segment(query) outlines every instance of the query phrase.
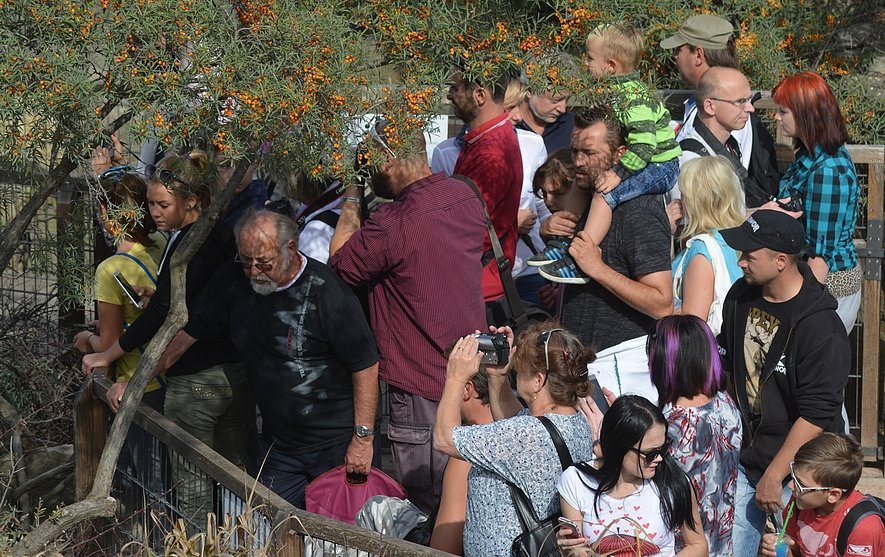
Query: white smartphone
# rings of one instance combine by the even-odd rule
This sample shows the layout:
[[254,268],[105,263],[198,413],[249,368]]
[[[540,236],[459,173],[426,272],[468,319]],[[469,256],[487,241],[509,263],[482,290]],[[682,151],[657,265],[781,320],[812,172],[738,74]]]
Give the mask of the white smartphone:
[[113,277],[123,291],[136,308],[141,309],[143,308],[144,304],[140,297],[133,288],[119,272],[120,271],[113,273]]

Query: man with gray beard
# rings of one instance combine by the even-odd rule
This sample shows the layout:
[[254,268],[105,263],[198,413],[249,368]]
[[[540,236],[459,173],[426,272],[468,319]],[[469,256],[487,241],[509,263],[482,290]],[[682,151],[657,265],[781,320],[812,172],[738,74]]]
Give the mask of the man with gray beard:
[[331,269],[297,251],[297,226],[290,218],[268,211],[247,214],[235,228],[238,248],[237,262],[222,267],[196,300],[188,323],[168,347],[161,364],[169,365],[196,340],[228,333],[246,368],[247,378],[263,418],[258,461],[262,463],[259,480],[297,507],[304,508],[304,488],[312,479],[344,462],[348,472],[368,474],[373,458],[373,441],[378,395],[378,354],[373,336],[356,296]]

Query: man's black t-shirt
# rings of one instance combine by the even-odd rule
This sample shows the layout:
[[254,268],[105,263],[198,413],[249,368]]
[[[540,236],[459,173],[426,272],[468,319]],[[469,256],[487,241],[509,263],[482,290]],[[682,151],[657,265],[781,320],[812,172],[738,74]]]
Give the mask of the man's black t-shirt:
[[298,277],[288,289],[263,296],[255,293],[239,265],[231,264],[220,269],[198,300],[185,331],[195,338],[215,335],[230,328],[230,336],[246,368],[249,383],[262,414],[264,436],[275,444],[276,449],[287,452],[317,450],[338,444],[351,437],[354,423],[352,373],[368,368],[378,361],[378,354],[372,333],[358,300],[351,289],[328,267],[301,254],[304,264]]
[[[608,233],[600,245],[603,261],[616,272],[634,280],[641,275],[670,270],[670,233],[669,222],[660,196],[643,195],[617,207],[612,214],[612,223]],[[595,281],[585,285],[570,285],[565,288],[561,319],[564,326],[575,334],[585,344],[599,351],[652,332],[655,319],[631,307]]]

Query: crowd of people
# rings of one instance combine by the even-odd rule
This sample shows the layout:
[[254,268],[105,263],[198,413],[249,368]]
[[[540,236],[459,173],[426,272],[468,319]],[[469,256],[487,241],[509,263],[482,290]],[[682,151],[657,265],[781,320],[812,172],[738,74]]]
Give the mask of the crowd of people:
[[[755,114],[750,83],[738,68],[732,24],[712,14],[691,17],[659,47],[670,50],[683,82],[695,91],[676,122],[636,72],[645,46],[641,32],[628,25],[601,25],[587,36],[583,60],[587,71],[612,83],[617,106],[568,107],[569,90],[532,91],[517,75],[507,82],[481,83],[453,72],[447,98],[464,128],[427,157],[423,139],[397,157],[380,121],[364,143],[385,159],[369,176],[372,194],[388,200],[369,216],[364,213],[365,184],[296,175],[283,180],[283,202],[268,203],[269,187],[249,172],[237,187],[236,196],[186,268],[188,322],[166,349],[141,399],[236,465],[241,465],[298,508],[304,507],[306,484],[339,464],[358,475],[379,464],[379,380],[387,390],[387,429],[396,477],[431,529],[430,546],[470,557],[507,555],[525,527],[513,501],[520,491],[539,518],[562,514],[557,543],[564,554],[755,557],[785,543],[792,555],[832,555],[841,541],[845,555],[885,555],[885,527],[866,517],[842,541],[837,534],[843,518],[864,497],[854,490],[862,461],[848,431],[842,400],[852,357],[847,338],[859,308],[861,276],[853,238],[859,190],[840,107],[823,77],[807,72],[785,77],[772,91],[780,134],[795,141],[796,159],[781,176],[771,135]],[[101,186],[97,220],[117,251],[96,269],[97,329],[76,335],[84,372],[106,367],[114,377],[107,403],[116,412],[143,348],[158,331],[171,307],[171,256],[190,241],[188,233],[233,168],[199,150],[164,156],[141,175],[97,150],[92,162]],[[172,456],[172,476],[179,505],[193,517],[211,510],[212,494],[207,482]],[[552,317],[513,332],[508,297],[517,296]],[[498,335],[509,347],[490,362],[474,331]],[[763,537],[767,519],[778,529],[788,519],[781,538]],[[142,299],[126,300],[120,275]],[[498,248],[511,266],[501,271]]]

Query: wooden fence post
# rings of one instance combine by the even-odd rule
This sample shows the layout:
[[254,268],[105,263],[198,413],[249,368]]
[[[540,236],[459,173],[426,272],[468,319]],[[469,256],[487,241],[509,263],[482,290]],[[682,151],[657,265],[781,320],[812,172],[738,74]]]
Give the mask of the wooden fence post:
[[[885,215],[885,184],[882,179],[885,172],[885,164],[879,162],[868,164],[867,215],[868,231],[867,246],[872,252],[866,255],[862,293],[864,306],[863,320],[862,401],[861,430],[860,437],[861,445],[866,448],[875,448],[879,446],[878,437],[883,405],[885,405],[885,392],[881,391],[878,386],[882,369],[880,365],[880,328],[881,324],[880,305],[882,286],[882,254],[877,252],[883,247],[883,215]],[[875,461],[880,458],[883,476],[885,474],[885,458],[878,454],[868,455],[867,460]]]
[[100,458],[108,436],[109,426],[106,407],[103,401],[96,397],[93,387],[93,380],[90,376],[83,384],[75,400],[73,416],[74,430],[75,482],[75,496],[78,501],[83,500],[91,491]]

